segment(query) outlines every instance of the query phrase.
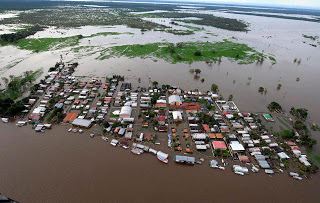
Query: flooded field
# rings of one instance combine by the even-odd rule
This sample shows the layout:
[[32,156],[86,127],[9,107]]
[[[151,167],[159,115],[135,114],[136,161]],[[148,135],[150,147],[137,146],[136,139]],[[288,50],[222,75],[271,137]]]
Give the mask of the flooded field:
[[30,127],[23,127],[23,131],[19,128],[11,124],[7,125],[1,123],[0,161],[5,165],[0,168],[0,176],[1,182],[0,189],[3,194],[20,202],[102,202],[106,200],[111,201],[131,202],[152,201],[158,202],[169,201],[225,201],[238,201],[245,193],[248,198],[239,201],[250,202],[257,199],[261,202],[281,202],[285,201],[304,202],[310,202],[320,197],[317,191],[320,179],[319,175],[315,175],[312,180],[297,181],[285,175],[277,175],[270,177],[264,174],[254,174],[244,177],[235,175],[230,171],[223,171],[211,169],[206,164],[191,166],[179,165],[172,162],[167,165],[162,164],[153,156],[149,154],[137,156],[121,148],[114,148],[108,143],[104,142],[98,137],[91,139],[87,133],[79,134],[67,133],[68,126],[56,126],[51,130],[44,133],[35,133]]
[[[179,22],[179,25],[171,25],[172,19],[164,18],[143,18],[145,20],[172,27],[172,29],[187,30],[187,26],[194,26],[194,35],[179,35],[158,31],[143,31],[123,25],[107,26],[84,26],[77,28],[65,28],[48,27],[27,39],[56,38],[63,38],[82,35],[77,46],[38,52],[20,49],[16,46],[0,46],[0,77],[10,77],[10,75],[19,75],[28,70],[43,69],[43,75],[37,81],[44,78],[49,68],[62,58],[66,62],[78,62],[79,66],[74,73],[75,76],[109,76],[116,74],[125,76],[127,81],[137,87],[139,77],[143,86],[151,86],[151,81],[157,81],[161,84],[179,85],[186,90],[194,89],[209,90],[212,83],[217,84],[222,95],[226,98],[232,93],[235,102],[242,111],[257,112],[267,112],[267,105],[272,101],[277,101],[288,113],[291,107],[308,108],[311,121],[320,124],[320,94],[319,85],[320,43],[303,37],[303,35],[320,36],[320,23],[211,11],[201,11],[204,13],[242,20],[249,23],[249,32],[234,32],[207,26],[201,26]],[[67,132],[68,126],[56,126],[45,133],[36,133],[30,127],[19,128],[11,124],[0,123],[0,160],[3,165],[0,169],[0,192],[5,195],[20,202],[88,202],[123,201],[129,202],[154,201],[158,202],[169,201],[238,201],[241,196],[241,201],[278,202],[290,201],[299,202],[311,202],[320,198],[317,189],[320,183],[319,174],[313,176],[312,180],[297,181],[285,175],[277,175],[270,177],[264,174],[254,174],[244,177],[236,176],[230,170],[223,172],[210,169],[207,165],[183,166],[172,163],[165,166],[151,155],[135,156],[121,148],[115,148],[98,138],[90,139],[88,133],[80,134],[71,134]],[[276,59],[276,65],[267,60],[261,64],[240,65],[223,57],[220,64],[214,62],[211,66],[204,62],[184,63],[173,64],[153,57],[143,59],[139,58],[115,57],[103,60],[97,59],[103,49],[113,46],[167,42],[171,43],[188,42],[217,42],[225,39],[233,42],[246,44],[259,52],[272,56]],[[320,156],[320,133],[311,131],[313,138],[319,142],[315,147],[315,155]],[[0,34],[9,33],[12,28],[5,25],[0,25]],[[202,70],[197,79],[188,70],[198,68]],[[0,14],[0,19],[15,17],[16,13]],[[267,88],[267,93],[262,95],[258,91],[259,87]],[[180,7],[191,12],[200,7]],[[277,84],[282,84],[281,88],[277,90]],[[300,60],[299,64],[294,62],[295,59]],[[317,44],[316,48],[309,44]],[[100,34],[108,32],[113,34]]]

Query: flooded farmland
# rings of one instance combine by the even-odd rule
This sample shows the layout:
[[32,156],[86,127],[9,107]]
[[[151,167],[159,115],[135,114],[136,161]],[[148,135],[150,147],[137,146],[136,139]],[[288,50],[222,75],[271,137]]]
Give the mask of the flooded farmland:
[[[218,84],[220,93],[226,98],[232,93],[235,102],[242,111],[255,112],[268,112],[267,105],[276,100],[288,113],[291,107],[302,107],[309,110],[310,121],[320,125],[320,110],[319,106],[320,96],[319,84],[320,44],[315,47],[310,45],[317,43],[302,35],[317,36],[320,32],[320,23],[211,11],[203,11],[204,13],[242,20],[249,23],[249,32],[234,32],[211,27],[179,22],[180,25],[171,25],[172,19],[164,18],[143,18],[146,20],[173,27],[173,29],[186,30],[182,25],[200,28],[190,35],[179,35],[158,31],[143,31],[123,25],[105,26],[84,26],[77,28],[63,28],[49,27],[27,38],[30,39],[53,38],[64,38],[80,35],[84,36],[76,46],[62,48],[57,50],[52,47],[46,51],[38,52],[20,49],[16,45],[0,46],[0,77],[10,77],[10,75],[21,75],[24,71],[43,69],[43,75],[36,82],[44,78],[49,68],[61,59],[66,62],[78,62],[79,66],[73,75],[78,76],[107,77],[115,74],[125,76],[125,80],[136,86],[140,85],[148,87],[152,86],[152,81],[157,81],[161,84],[177,85],[186,90],[192,89],[209,90],[212,83]],[[0,193],[21,202],[104,202],[106,199],[111,202],[188,201],[234,201],[251,202],[255,200],[262,202],[282,202],[286,201],[303,202],[312,202],[320,198],[317,192],[320,182],[319,174],[314,175],[311,180],[297,181],[285,175],[270,176],[263,174],[252,174],[246,177],[236,176],[230,171],[217,171],[205,166],[196,165],[190,167],[172,163],[164,165],[150,155],[134,156],[121,148],[115,148],[99,139],[90,139],[88,132],[81,134],[67,133],[68,126],[55,125],[53,129],[42,133],[36,133],[30,127],[19,128],[11,124],[0,123],[0,160],[3,164],[0,168]],[[100,52],[109,47],[125,45],[144,44],[159,42],[177,43],[182,42],[218,42],[226,39],[238,43],[246,44],[259,52],[272,56],[277,60],[275,64],[267,60],[260,64],[253,63],[240,65],[235,61],[223,57],[221,63],[209,65],[205,62],[181,63],[173,63],[151,56],[130,58],[123,56],[99,60]],[[319,142],[314,148],[314,155],[320,156],[320,131],[312,131],[312,137]],[[0,34],[9,33],[11,28],[0,24]],[[200,77],[196,79],[189,69],[201,69]],[[258,92],[259,86],[267,89],[266,95]],[[2,16],[10,18],[17,14],[9,13]],[[191,6],[188,12],[197,12]],[[277,84],[282,84],[281,89],[277,88]],[[295,58],[302,63],[294,62]]]

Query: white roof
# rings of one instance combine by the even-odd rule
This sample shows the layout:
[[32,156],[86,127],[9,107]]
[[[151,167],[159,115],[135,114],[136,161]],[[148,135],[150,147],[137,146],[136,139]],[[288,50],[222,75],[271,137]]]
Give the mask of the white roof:
[[182,120],[182,115],[180,111],[174,111],[172,112],[174,120]]
[[202,140],[206,139],[207,135],[208,134],[202,133],[195,133],[192,135],[193,139]]
[[92,122],[91,120],[77,118],[71,123],[74,125],[82,127],[90,127],[90,126]]
[[161,103],[166,104],[166,100],[160,99],[156,101],[158,102],[156,103]]
[[245,150],[242,144],[241,144],[237,141],[231,141],[230,146],[233,151],[244,151]]
[[278,154],[279,158],[282,159],[289,159],[290,158],[285,152],[281,152],[279,153]]
[[206,150],[207,149],[206,145],[196,145],[196,149],[201,150]]
[[182,104],[180,97],[181,96],[175,95],[171,95],[169,98],[169,103],[179,102],[177,103]]
[[124,115],[128,115],[131,116],[132,110],[133,109],[129,106],[123,106],[121,109],[119,116],[120,114],[120,116]]

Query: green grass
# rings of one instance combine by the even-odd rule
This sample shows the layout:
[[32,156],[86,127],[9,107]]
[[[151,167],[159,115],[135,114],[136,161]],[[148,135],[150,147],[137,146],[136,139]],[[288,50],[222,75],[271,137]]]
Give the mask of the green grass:
[[314,155],[314,151],[312,149],[308,148],[307,151],[308,156],[314,161],[317,161],[315,162],[320,163],[320,156],[318,156]]
[[13,45],[18,47],[19,49],[30,50],[36,52],[46,51],[54,49],[58,50],[66,47],[70,47],[75,46],[79,44],[79,36],[71,36],[73,37],[59,38],[49,38],[29,39],[22,39],[20,40],[16,43],[11,43],[8,45]]
[[279,122],[280,120],[281,124],[282,124],[289,130],[291,130],[293,128],[291,127],[281,119],[278,117],[276,117]]
[[[139,57],[142,58],[155,58],[162,59],[168,62],[175,63],[181,62],[192,63],[198,61],[207,61],[211,60],[215,62],[219,60],[220,58],[225,57],[231,61],[235,61],[239,64],[250,64],[255,62],[261,58],[268,58],[263,54],[258,52],[245,44],[236,43],[226,40],[218,42],[188,42],[175,44],[165,43],[154,43],[142,45],[138,44],[132,45],[115,46],[102,50],[98,59],[102,60],[107,59],[113,57],[118,57],[125,56],[131,58]],[[196,51],[201,51],[201,56],[195,56]]]
[[129,32],[122,33],[116,32],[103,32],[99,33],[93,34],[89,36],[85,36],[84,38],[89,38],[97,36],[103,36],[116,35],[127,34],[132,35],[135,33]]

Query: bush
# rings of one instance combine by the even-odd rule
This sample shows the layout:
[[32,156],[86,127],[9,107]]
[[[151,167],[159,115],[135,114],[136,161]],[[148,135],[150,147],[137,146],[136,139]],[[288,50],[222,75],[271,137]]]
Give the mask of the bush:
[[195,51],[194,54],[194,56],[202,56],[202,53],[199,51]]

